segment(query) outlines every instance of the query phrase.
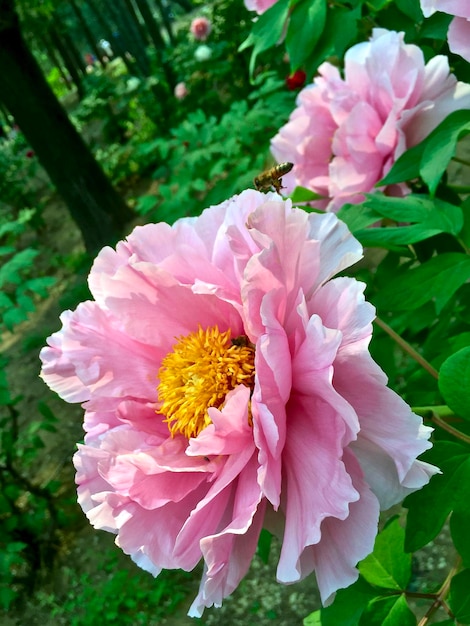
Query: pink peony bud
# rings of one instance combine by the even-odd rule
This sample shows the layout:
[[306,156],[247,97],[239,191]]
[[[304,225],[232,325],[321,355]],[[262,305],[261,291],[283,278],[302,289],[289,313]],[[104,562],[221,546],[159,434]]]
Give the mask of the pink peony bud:
[[212,29],[211,22],[207,18],[203,17],[196,17],[191,23],[190,27],[190,31],[197,40],[204,41],[206,40]]
[[174,91],[174,95],[177,99],[182,100],[189,94],[189,92],[186,86],[185,82],[180,82],[175,86]]

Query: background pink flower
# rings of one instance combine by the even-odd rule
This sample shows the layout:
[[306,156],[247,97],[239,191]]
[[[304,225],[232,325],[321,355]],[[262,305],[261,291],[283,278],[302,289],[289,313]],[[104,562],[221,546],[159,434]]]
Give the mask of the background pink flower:
[[190,31],[196,39],[201,41],[205,41],[209,35],[212,29],[212,25],[208,19],[204,17],[198,17],[193,19],[190,26]]
[[246,8],[251,11],[255,11],[259,14],[263,13],[276,3],[277,0],[244,0]]
[[86,437],[75,456],[79,501],[93,526],[116,533],[116,543],[141,567],[157,575],[163,567],[191,570],[203,558],[204,568],[199,591],[189,613],[199,617],[206,606],[219,605],[247,573],[263,524],[276,529],[283,542],[276,576],[283,583],[295,582],[315,570],[323,602],[328,602],[338,588],[349,586],[357,577],[356,563],[373,549],[380,507],[388,507],[426,483],[435,469],[415,458],[429,447],[430,430],[387,385],[385,376],[368,354],[374,308],[363,299],[364,285],[351,278],[333,276],[361,258],[362,248],[334,214],[308,214],[275,195],[249,190],[192,218],[138,227],[115,249],[103,248],[90,271],[89,284],[94,299],[62,314],[63,329],[51,336],[41,354],[43,380],[67,401],[84,403]]
[[448,34],[448,41],[450,50],[470,62],[470,4],[469,0],[421,0],[421,8],[425,17],[428,17],[437,11],[443,12],[456,16],[452,21],[449,27]]
[[[319,69],[319,76],[298,94],[297,105],[288,122],[272,140],[271,150],[278,162],[288,161],[294,163],[294,169],[282,179],[288,194],[298,185],[311,189],[328,198],[318,207],[336,211],[346,202],[360,202],[363,198],[362,194],[373,190],[375,185],[389,170],[396,159],[408,148],[420,142],[451,112],[459,109],[470,108],[470,86],[458,82],[449,72],[448,61],[445,56],[436,56],[425,65],[422,52],[417,46],[403,43],[403,34],[376,29],[370,42],[361,43],[348,50],[345,56],[344,79],[338,69],[329,63],[323,63]],[[405,187],[394,191],[399,194],[407,191]]]
[[185,82],[181,82],[177,84],[176,85],[174,89],[174,94],[177,99],[181,100],[185,98],[189,93],[189,92],[186,86]]

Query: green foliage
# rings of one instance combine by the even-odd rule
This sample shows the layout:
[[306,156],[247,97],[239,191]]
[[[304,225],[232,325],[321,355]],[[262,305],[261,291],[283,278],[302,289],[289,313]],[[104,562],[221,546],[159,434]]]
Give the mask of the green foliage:
[[448,407],[457,415],[468,420],[470,419],[470,347],[465,347],[455,353],[444,362],[441,366],[439,374],[439,389]]
[[468,514],[469,507],[468,498],[468,491],[470,487],[470,462],[469,447],[451,442],[440,441],[435,443],[433,448],[424,454],[423,460],[437,465],[441,469],[442,474],[434,476],[428,485],[421,490],[408,496],[404,502],[404,506],[408,508],[406,535],[406,550],[412,552],[424,546],[436,537],[450,513],[455,511],[463,515]]
[[[218,119],[199,110],[189,115],[185,121],[172,131],[171,139],[160,138],[140,146],[139,155],[157,154],[156,160],[163,164],[154,172],[154,177],[159,180],[158,195],[140,197],[136,209],[151,219],[172,222],[179,217],[198,214],[205,207],[216,204],[252,185],[253,177],[265,168],[265,157],[269,139],[277,124],[286,117],[291,100],[291,94],[275,92],[267,94],[261,89],[254,104],[243,101],[233,103],[227,113]],[[252,154],[253,145],[257,147],[260,153]]]
[[15,326],[26,320],[29,314],[35,311],[35,303],[38,298],[46,298],[49,292],[48,288],[55,284],[55,278],[50,276],[36,277],[37,270],[34,266],[34,261],[40,252],[32,248],[27,248],[19,251],[12,245],[19,236],[25,232],[28,222],[34,218],[35,211],[26,209],[21,211],[17,219],[0,224],[0,242],[6,242],[0,249],[0,256],[2,263],[0,270],[0,332],[5,329],[12,331]]
[[20,207],[37,205],[37,193],[40,188],[44,187],[45,183],[40,167],[34,154],[31,150],[20,130],[15,127],[6,126],[5,130],[7,137],[0,140],[0,224],[4,221],[3,214],[12,209],[18,211]]
[[470,587],[470,569],[465,569],[452,578],[449,597],[449,604],[456,620],[462,624],[470,624],[470,599],[468,591]]
[[337,2],[328,6],[326,0],[279,0],[258,18],[246,40],[240,45],[240,50],[253,47],[250,63],[250,75],[254,74],[258,55],[276,46],[285,35],[285,43],[289,56],[292,71],[305,67],[310,78],[326,57],[342,54],[347,47],[353,43],[358,31],[357,24],[361,14],[359,2]]
[[[386,196],[380,193],[366,194],[367,200],[359,205],[346,205],[339,211],[338,215],[349,227],[362,244],[367,247],[383,247],[398,251],[407,257],[407,250],[398,246],[407,246],[429,238],[441,233],[448,233],[455,236],[459,235],[463,227],[463,216],[461,208],[442,200],[423,195],[410,195],[405,198],[398,198]],[[402,226],[394,226],[388,225],[383,228],[365,228],[378,222],[381,218],[386,218],[396,223],[407,223]]]
[[33,467],[37,462],[40,451],[44,446],[42,435],[44,431],[55,432],[56,417],[45,403],[38,403],[38,419],[32,419],[25,428],[20,425],[20,415],[17,406],[22,397],[11,398],[5,373],[6,359],[0,361],[0,543],[0,606],[5,610],[26,591],[30,592],[34,587],[40,565],[51,562],[56,540],[56,533],[62,522],[61,516],[56,508],[55,497],[59,484],[53,480],[49,480],[43,485],[29,479]]
[[85,573],[76,579],[73,569],[69,573],[72,581],[66,597],[43,597],[41,605],[53,618],[55,624],[63,624],[69,626],[87,626],[101,622],[110,623],[116,622],[123,626],[158,624],[162,618],[172,614],[185,595],[189,575],[183,572],[162,572],[156,579],[128,563],[124,564],[117,551],[113,550],[104,554],[102,559],[97,564],[97,570],[91,574]]
[[410,180],[420,177],[427,184],[432,195],[436,192],[437,186],[451,159],[455,154],[457,141],[470,132],[470,110],[463,110],[453,112],[434,129],[422,142],[406,151],[396,162],[390,171],[377,185],[382,186]]
[[304,620],[304,626],[397,626],[406,626],[416,624],[416,620],[407,603],[405,596],[406,589],[411,577],[411,556],[404,551],[405,532],[397,518],[391,520],[377,537],[373,552],[359,564],[360,577],[356,583],[344,590],[338,591],[334,604],[313,613]]
[[389,522],[382,532],[377,537],[373,552],[360,563],[359,570],[364,579],[370,584],[382,588],[400,590],[404,590],[407,586],[409,582],[411,574],[411,556],[403,552],[404,540],[404,531],[397,519]]

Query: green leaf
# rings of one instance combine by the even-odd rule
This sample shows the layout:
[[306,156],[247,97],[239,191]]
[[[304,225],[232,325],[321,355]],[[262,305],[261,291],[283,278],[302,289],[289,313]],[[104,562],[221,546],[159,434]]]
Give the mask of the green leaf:
[[420,7],[419,0],[396,0],[397,7],[406,15],[411,18],[414,22],[418,23],[422,22],[424,17]]
[[452,156],[454,156],[457,142],[462,135],[470,132],[470,110],[460,110],[452,113],[431,132],[427,138],[401,155],[387,175],[377,183],[378,187],[411,180],[421,175],[433,194]]
[[469,592],[470,586],[470,569],[465,569],[452,578],[450,586],[450,591],[448,599],[449,604],[455,618],[459,623],[466,624],[470,624],[470,596]]
[[362,561],[359,565],[359,571],[366,581],[373,585],[389,589],[400,590],[404,590],[408,584],[411,574],[411,555],[404,553],[404,547],[405,531],[399,524],[398,519],[394,519],[377,536],[375,543],[373,552]]
[[[354,584],[345,589],[340,589],[336,594],[334,602],[329,606],[320,610],[321,626],[358,626],[362,614],[371,599],[377,595],[375,591],[361,576]],[[317,619],[318,612],[313,612],[314,619]],[[313,624],[318,623],[314,621]]]
[[447,405],[459,416],[470,421],[470,347],[465,347],[460,350],[448,358],[442,365],[439,372],[439,389]]
[[361,17],[361,6],[359,5],[352,9],[339,6],[331,5],[328,9],[324,28],[320,38],[315,48],[312,53],[305,62],[305,67],[308,67],[310,75],[315,72],[319,65],[329,56],[334,55],[341,57],[348,46],[355,39],[358,29],[357,25],[358,21]]
[[461,207],[463,214],[464,220],[464,224],[460,234],[460,237],[464,244],[470,249],[470,196],[462,203]]
[[23,310],[19,308],[15,307],[6,311],[3,315],[3,322],[8,330],[12,331],[15,326],[21,323],[27,319],[27,313]]
[[322,33],[325,25],[327,11],[326,0],[302,0],[295,4],[290,17],[286,39],[286,48],[289,55],[290,63],[293,70],[299,69],[307,58],[313,51]]
[[447,39],[447,34],[449,25],[452,19],[452,16],[441,12],[436,12],[424,21],[421,30],[421,37],[441,40],[443,41]]
[[248,38],[239,46],[239,52],[253,45],[249,68],[250,76],[252,76],[255,68],[256,59],[259,54],[277,44],[281,38],[288,15],[289,9],[289,0],[278,0],[274,5],[261,15],[257,19]]
[[12,258],[8,261],[4,263],[0,269],[0,287],[2,287],[8,283],[12,283],[17,284],[21,282],[21,277],[20,273],[25,269],[31,268],[34,258],[38,255],[38,251],[28,248],[19,252]]
[[360,622],[360,626],[416,626],[416,618],[409,608],[404,596],[402,594],[382,597],[372,600],[364,613]]
[[312,613],[305,618],[304,618],[303,622],[303,626],[322,626],[321,617],[321,610],[317,610]]
[[48,288],[52,286],[56,283],[56,278],[49,276],[42,276],[44,277],[31,278],[24,282],[22,286],[23,291],[28,290],[32,291],[40,296],[44,298],[49,295]]
[[428,301],[434,301],[436,312],[439,314],[458,288],[470,279],[470,258],[464,254],[456,253],[443,253],[417,267],[407,270],[405,274],[399,276],[388,283],[376,297],[376,304],[379,308],[391,311],[408,310],[413,310],[418,308]]
[[380,214],[371,207],[370,204],[366,206],[365,202],[360,204],[346,204],[337,213],[338,218],[344,221],[353,234],[380,220]]
[[450,161],[455,154],[457,143],[460,137],[470,132],[470,110],[465,110],[461,111],[457,111],[446,119],[439,127],[439,132],[431,134],[428,138],[423,152],[420,171],[423,181],[428,185],[431,195],[435,193],[438,184]]
[[426,196],[412,195],[405,198],[399,198],[389,197],[382,194],[374,194],[368,196],[363,205],[366,209],[372,209],[382,216],[397,222],[409,222],[414,224],[400,227],[387,227],[353,231],[355,235],[361,242],[365,246],[407,245],[415,243],[440,233],[447,233],[457,236],[463,226],[463,216],[461,208],[444,201],[430,198]]
[[309,189],[303,187],[297,186],[289,196],[293,204],[314,201],[322,198],[323,197]]
[[440,531],[449,514],[456,506],[460,508],[462,499],[467,501],[470,490],[470,458],[468,447],[456,443],[444,441],[434,442],[433,448],[425,453],[421,458],[427,462],[435,465],[441,469],[442,474],[433,476],[428,484],[418,491],[406,497],[402,506],[408,508],[407,523],[405,531],[405,551],[414,552],[421,548],[435,538]]
[[460,507],[452,513],[450,520],[450,529],[453,542],[456,549],[462,558],[463,565],[466,567],[470,567],[470,535],[469,531],[470,525],[470,502],[460,502]]
[[266,529],[262,529],[258,541],[257,552],[261,559],[264,563],[268,563],[271,546],[272,540],[272,534],[268,531]]

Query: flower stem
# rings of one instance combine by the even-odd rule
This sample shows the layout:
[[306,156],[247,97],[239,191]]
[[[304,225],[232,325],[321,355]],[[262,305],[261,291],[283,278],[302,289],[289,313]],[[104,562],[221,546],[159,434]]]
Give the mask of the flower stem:
[[435,600],[421,620],[419,621],[417,626],[427,626],[431,618],[437,610],[442,606],[452,619],[454,618],[453,614],[445,601],[450,589],[451,580],[460,568],[461,563],[461,559],[459,556],[455,564],[449,572],[440,589],[435,595]]
[[468,166],[470,166],[470,162],[462,158],[457,156],[453,156],[451,160],[456,162]]
[[439,377],[438,371],[427,361],[407,342],[387,324],[382,320],[376,316],[374,322],[381,328],[406,352],[415,360],[427,371],[435,378],[438,379]]
[[457,421],[462,421],[457,418],[447,406],[438,406],[434,407],[412,407],[413,412],[425,418],[430,419],[433,423],[463,442],[470,444],[470,436],[451,426],[446,420],[453,419]]

